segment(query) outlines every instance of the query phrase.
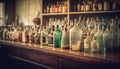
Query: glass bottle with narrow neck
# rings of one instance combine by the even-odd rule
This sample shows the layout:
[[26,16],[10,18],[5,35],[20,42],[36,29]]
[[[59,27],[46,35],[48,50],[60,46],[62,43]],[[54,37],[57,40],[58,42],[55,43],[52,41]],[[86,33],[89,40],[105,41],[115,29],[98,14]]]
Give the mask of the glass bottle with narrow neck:
[[53,24],[50,29],[50,31],[48,35],[48,44],[49,46],[53,46],[53,33],[55,30],[55,26]]
[[56,48],[61,48],[61,44],[62,32],[60,30],[59,25],[57,25],[56,28],[55,32],[54,30],[53,39],[53,46]]
[[86,53],[90,53],[91,47],[92,36],[91,36],[89,32],[88,31],[87,36],[84,40],[84,52]]
[[46,27],[43,27],[43,30],[41,32],[41,45],[48,45],[48,33]]
[[102,1],[100,0],[98,3],[98,11],[102,11],[103,10],[102,5],[103,7]]
[[104,0],[104,11],[110,10],[110,4],[108,0]]
[[38,27],[35,31],[34,38],[34,43],[36,44],[40,44],[39,41],[39,36]]
[[62,32],[62,37],[61,44],[61,48],[65,49],[68,48],[69,48],[69,33],[67,27],[68,26],[64,26],[64,30]]
[[25,26],[22,32],[22,42],[25,43],[27,42],[27,37],[26,39],[27,34]]

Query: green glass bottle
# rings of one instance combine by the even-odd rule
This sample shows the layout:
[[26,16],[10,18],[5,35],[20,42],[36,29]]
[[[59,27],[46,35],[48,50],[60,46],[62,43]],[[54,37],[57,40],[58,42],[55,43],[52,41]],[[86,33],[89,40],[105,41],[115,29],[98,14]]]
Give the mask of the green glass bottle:
[[61,44],[62,32],[60,30],[59,25],[57,25],[56,28],[55,32],[54,30],[53,39],[53,46],[56,48],[61,48]]

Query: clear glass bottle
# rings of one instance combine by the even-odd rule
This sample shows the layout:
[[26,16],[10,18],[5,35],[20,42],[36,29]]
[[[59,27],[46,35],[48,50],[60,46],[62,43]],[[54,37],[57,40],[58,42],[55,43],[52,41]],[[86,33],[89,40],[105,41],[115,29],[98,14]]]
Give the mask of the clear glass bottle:
[[40,43],[39,38],[40,37],[39,34],[38,29],[35,30],[34,39],[34,43],[36,44],[40,44],[39,41]]
[[80,47],[79,43],[82,38],[82,33],[83,33],[80,27],[78,26],[77,19],[74,19],[74,25],[70,30],[69,34],[69,38],[70,42],[69,41],[70,49],[73,50],[80,51]]
[[[112,36],[112,44],[114,52],[118,51],[117,50],[118,48],[117,43],[118,45],[118,33],[119,25],[115,23],[118,23],[113,19],[111,19],[111,23],[112,23],[110,27],[110,32]],[[115,50],[116,50],[116,51],[115,51]]]
[[55,30],[55,26],[53,24],[53,27],[52,25],[49,33],[48,36],[48,44],[49,46],[53,46],[53,33]]
[[90,53],[91,49],[91,45],[92,37],[88,31],[87,36],[84,40],[84,52],[86,53]]
[[47,13],[50,13],[50,5],[47,5]]
[[41,45],[48,45],[48,33],[46,27],[44,26],[41,32],[41,38],[40,40],[41,42],[40,41]]
[[105,54],[106,50],[105,43],[103,42],[105,42],[103,37],[103,33],[102,29],[104,29],[104,25],[100,30],[100,26],[98,24],[97,28],[98,26],[98,31],[94,34],[93,39],[91,43],[91,53],[95,53],[99,54],[100,53]]
[[104,32],[103,36],[106,48],[106,53],[111,52],[113,52],[112,47],[113,49],[112,44],[112,37],[110,32],[109,25],[107,25],[107,27]]
[[29,33],[29,43],[34,43],[34,30],[31,26]]
[[19,38],[19,33],[17,28],[14,28],[14,30],[12,34],[12,40],[15,42],[17,42]]
[[61,48],[66,49],[67,48],[68,50],[69,46],[69,32],[67,28],[67,26],[65,26],[63,31],[62,32],[62,37],[61,44]]
[[6,35],[7,31],[8,31],[6,27],[3,29],[3,40],[6,40]]
[[79,1],[77,5],[77,10],[78,12],[81,11],[81,4],[80,6],[81,2],[80,0]]
[[26,29],[25,26],[22,32],[22,42],[25,43],[27,42],[27,37],[26,39],[27,33],[26,34]]
[[53,37],[53,46],[56,48],[61,48],[61,45],[62,33],[60,30],[59,24],[58,26],[57,24],[56,29],[54,32]]

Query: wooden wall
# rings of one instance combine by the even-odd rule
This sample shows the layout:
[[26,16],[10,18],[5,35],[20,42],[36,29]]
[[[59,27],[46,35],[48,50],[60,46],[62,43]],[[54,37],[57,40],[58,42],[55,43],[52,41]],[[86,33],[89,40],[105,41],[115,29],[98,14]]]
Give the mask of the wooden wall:
[[[38,11],[43,12],[41,11],[42,9],[41,5],[42,7],[42,0],[16,0],[16,15],[18,15],[20,19],[20,21],[18,22],[23,23],[26,25],[34,25],[33,21],[32,23],[33,18],[37,17]],[[40,15],[40,17],[41,17],[41,16]]]
[[15,21],[15,0],[4,0],[5,4],[5,15],[8,15],[8,24],[6,25],[10,24]]

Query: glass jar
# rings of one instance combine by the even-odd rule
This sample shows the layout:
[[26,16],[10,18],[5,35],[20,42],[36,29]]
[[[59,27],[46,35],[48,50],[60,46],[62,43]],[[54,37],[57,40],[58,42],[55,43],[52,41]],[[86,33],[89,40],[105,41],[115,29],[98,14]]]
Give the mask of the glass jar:
[[80,51],[80,47],[79,43],[82,38],[82,33],[83,33],[80,27],[79,27],[77,22],[75,18],[74,20],[74,25],[70,30],[69,34],[69,38],[70,42],[69,41],[70,47],[70,49],[73,50]]

